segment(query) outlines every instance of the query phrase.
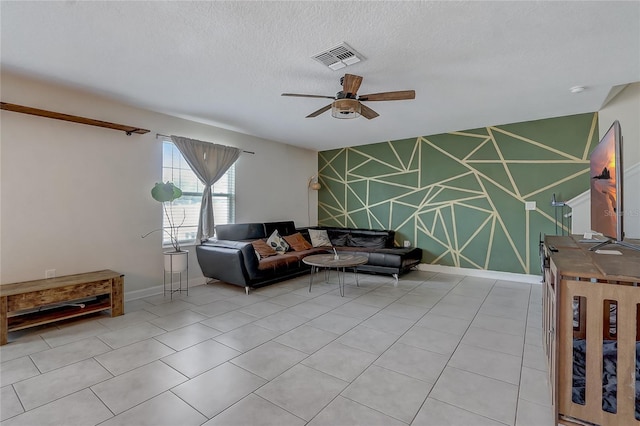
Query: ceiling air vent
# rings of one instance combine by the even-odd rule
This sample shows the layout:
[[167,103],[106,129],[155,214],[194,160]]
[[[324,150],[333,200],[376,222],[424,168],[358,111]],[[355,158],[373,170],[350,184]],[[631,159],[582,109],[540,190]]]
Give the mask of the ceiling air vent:
[[353,49],[345,43],[342,44],[322,52],[313,56],[314,59],[333,70],[337,70],[356,63],[364,59],[362,55]]

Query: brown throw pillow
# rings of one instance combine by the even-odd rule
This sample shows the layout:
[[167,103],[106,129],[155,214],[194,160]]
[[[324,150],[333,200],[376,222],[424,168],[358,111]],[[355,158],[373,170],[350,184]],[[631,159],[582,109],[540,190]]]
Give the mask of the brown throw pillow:
[[251,242],[259,258],[260,259],[275,255],[278,253],[264,241],[260,239],[261,240],[256,240]]
[[299,232],[294,234],[283,237],[285,240],[291,247],[294,251],[302,251],[307,250],[313,248],[313,247]]

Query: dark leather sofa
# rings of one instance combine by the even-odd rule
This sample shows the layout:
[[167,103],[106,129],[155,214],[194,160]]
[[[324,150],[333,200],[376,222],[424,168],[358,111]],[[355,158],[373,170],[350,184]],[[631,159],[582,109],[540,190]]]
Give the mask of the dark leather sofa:
[[[308,228],[296,228],[293,221],[216,225],[216,237],[208,240],[196,247],[198,262],[205,277],[245,287],[247,294],[251,288],[259,287],[290,278],[308,273],[311,268],[301,261],[305,256],[329,252],[331,247],[317,247],[302,251],[293,251],[259,260],[251,241],[268,238],[276,229],[282,237],[299,232],[310,242]],[[334,247],[338,252],[362,255],[368,258],[368,263],[358,266],[358,272],[392,274],[398,281],[398,276],[420,263],[422,256],[422,250],[418,248],[394,247],[395,232],[391,230],[374,230],[328,227],[311,227],[311,229],[325,229]]]

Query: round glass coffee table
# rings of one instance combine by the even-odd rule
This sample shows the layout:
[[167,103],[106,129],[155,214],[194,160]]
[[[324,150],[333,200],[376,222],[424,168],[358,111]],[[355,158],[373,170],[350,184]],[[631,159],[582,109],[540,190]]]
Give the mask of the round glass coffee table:
[[356,285],[359,285],[358,281],[357,268],[360,265],[367,263],[368,260],[366,256],[343,254],[345,255],[323,254],[316,255],[311,255],[301,259],[304,263],[311,266],[311,271],[309,288],[309,292],[311,292],[314,274],[319,268],[332,269],[336,269],[338,273],[338,283],[341,296],[344,297],[344,277],[346,268],[353,268],[356,280]]

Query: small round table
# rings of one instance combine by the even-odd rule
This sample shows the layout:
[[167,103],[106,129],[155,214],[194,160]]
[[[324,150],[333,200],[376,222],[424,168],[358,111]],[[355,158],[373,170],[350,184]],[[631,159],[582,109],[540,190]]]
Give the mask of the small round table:
[[335,268],[338,273],[338,282],[341,296],[344,297],[344,276],[346,268],[353,268],[354,270],[356,281],[356,285],[358,285],[357,266],[367,263],[368,259],[364,256],[346,254],[337,256],[333,254],[319,254],[305,257],[302,261],[306,264],[311,266],[309,293],[311,290],[314,274],[318,268]]

